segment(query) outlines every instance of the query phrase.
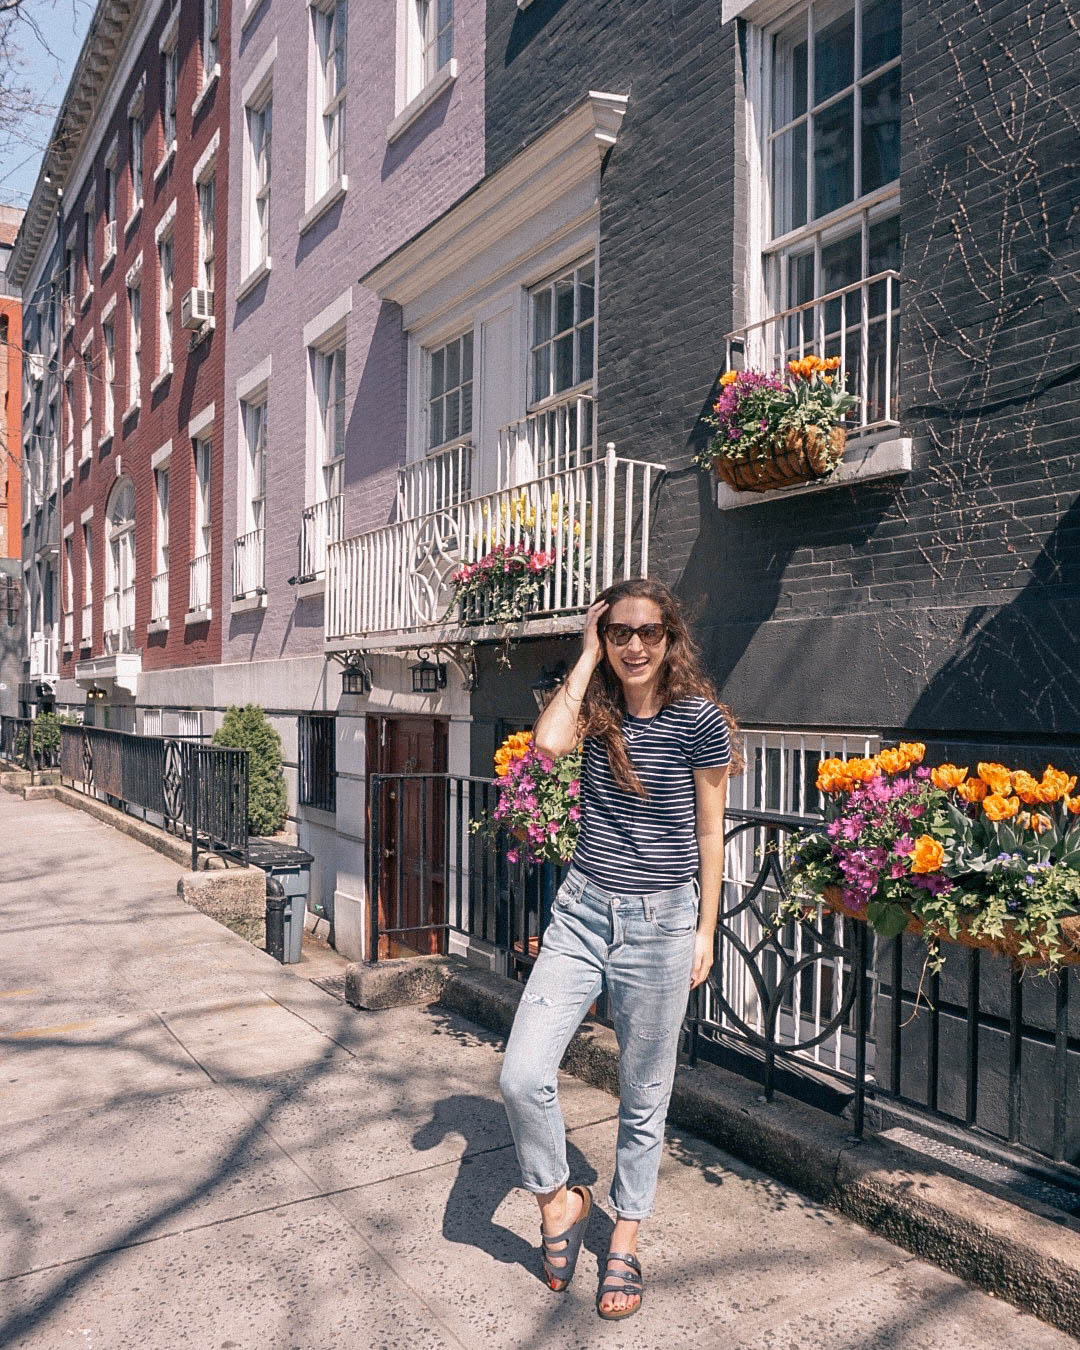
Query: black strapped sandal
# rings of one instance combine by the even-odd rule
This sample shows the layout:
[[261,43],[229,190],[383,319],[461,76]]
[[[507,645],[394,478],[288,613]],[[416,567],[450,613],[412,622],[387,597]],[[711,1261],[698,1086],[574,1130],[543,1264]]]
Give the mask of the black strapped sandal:
[[[609,1252],[596,1297],[596,1305],[599,1316],[605,1320],[622,1320],[639,1312],[643,1299],[643,1281],[640,1264],[635,1255],[628,1253]],[[627,1308],[607,1310],[600,1307],[603,1296],[614,1293],[623,1293],[637,1296],[637,1303]],[[610,1265],[614,1260],[628,1266],[631,1270],[610,1271]]]
[[[592,1211],[592,1198],[590,1189],[584,1185],[570,1188],[582,1197],[582,1210],[577,1221],[563,1233],[551,1236],[545,1234],[541,1225],[542,1258],[546,1282],[550,1289],[557,1293],[565,1291],[573,1276],[584,1237]],[[552,1256],[563,1258],[563,1264],[555,1265],[550,1261]],[[555,1249],[553,1245],[565,1242],[566,1246]]]

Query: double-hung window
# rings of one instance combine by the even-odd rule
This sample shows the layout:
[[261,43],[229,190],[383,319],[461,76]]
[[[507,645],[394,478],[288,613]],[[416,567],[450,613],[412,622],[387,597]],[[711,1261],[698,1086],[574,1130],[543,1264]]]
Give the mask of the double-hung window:
[[94,221],[93,214],[88,210],[84,214],[83,251],[84,270],[85,278],[84,303],[93,290],[94,262]]
[[102,438],[112,435],[115,421],[115,382],[116,374],[115,351],[115,326],[113,321],[103,323],[102,327],[104,356],[103,407],[103,419]]
[[332,0],[327,6],[312,6],[316,56],[316,110],[314,185],[313,200],[317,200],[341,179],[345,172],[344,152],[345,138],[347,51],[347,0]]
[[422,87],[434,79],[440,70],[449,63],[453,56],[454,0],[417,0],[417,19],[421,45],[421,59]]
[[778,29],[763,36],[759,100],[766,111],[763,164],[762,316],[783,316],[748,332],[747,365],[764,360],[775,366],[809,352],[842,358],[848,389],[859,398],[859,422],[863,427],[896,419],[897,404],[900,226],[899,212],[901,0],[815,0]]
[[93,600],[93,528],[91,522],[85,522],[82,527],[83,541],[83,577],[82,594],[83,604],[81,634],[81,640],[84,645],[89,645],[91,641],[91,632],[90,623]]
[[593,388],[595,359],[595,264],[591,259],[581,263],[533,290],[530,297],[531,338],[530,347],[530,407],[580,387]]
[[88,343],[81,353],[83,421],[80,462],[87,460],[92,456],[93,398],[94,374],[92,368],[92,350]]
[[429,452],[449,444],[471,440],[473,412],[473,335],[471,331],[427,353],[427,447]]
[[202,64],[201,88],[205,88],[216,73],[218,66],[218,54],[219,0],[202,0],[201,52]]
[[155,576],[167,573],[169,568],[169,504],[170,470],[168,462],[154,470],[156,507],[155,512]]
[[128,409],[136,407],[140,402],[141,380],[141,282],[128,286],[129,318]]
[[317,501],[329,501],[341,495],[343,484],[343,470],[345,446],[345,348],[343,344],[331,350],[314,352],[314,366],[317,418],[317,478],[316,483]]
[[163,77],[162,124],[164,147],[166,154],[175,143],[177,135],[177,122],[178,50],[177,33],[174,29],[170,43],[162,50]]
[[195,503],[193,553],[196,558],[208,557],[211,549],[211,440],[209,435],[195,439],[194,448],[195,476]]
[[158,248],[160,271],[158,328],[159,326],[159,376],[172,370],[172,344],[174,257],[173,235],[171,230],[159,239]]
[[214,288],[215,218],[216,186],[216,174],[211,174],[197,184],[199,215],[199,286],[212,292]]
[[260,401],[243,402],[242,412],[246,451],[247,512],[245,533],[263,530],[265,525],[265,484],[267,437],[268,430],[267,403],[265,397]]
[[129,152],[131,203],[130,213],[132,216],[143,202],[143,111],[141,103],[129,118]]
[[267,260],[270,254],[269,233],[271,182],[272,98],[268,93],[258,106],[248,106],[247,116],[250,150],[249,177],[250,194],[249,198],[248,273]]
[[115,256],[117,249],[117,173],[116,169],[117,153],[114,141],[106,158],[104,169],[104,233],[103,270],[109,261]]

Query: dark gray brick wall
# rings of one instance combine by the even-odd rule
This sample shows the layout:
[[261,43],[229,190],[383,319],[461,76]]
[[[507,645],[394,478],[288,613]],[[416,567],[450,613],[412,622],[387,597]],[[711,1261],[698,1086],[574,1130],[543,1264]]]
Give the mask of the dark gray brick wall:
[[487,5],[487,172],[498,167],[592,88],[630,93],[629,112],[603,174],[600,248],[599,433],[625,453],[668,463],[658,505],[654,572],[676,585],[694,612],[710,663],[743,720],[755,723],[913,728],[950,734],[1069,737],[1080,715],[1080,644],[1074,631],[1080,606],[1080,462],[1074,431],[1080,361],[1077,177],[1076,30],[1061,0],[983,5],[957,0],[904,4],[902,168],[902,432],[915,438],[915,469],[908,477],[720,512],[688,457],[723,354],[723,333],[742,318],[741,285],[745,259],[741,54],[735,26],[722,27],[717,3],[645,6],[626,0],[536,0],[523,14],[501,1]]

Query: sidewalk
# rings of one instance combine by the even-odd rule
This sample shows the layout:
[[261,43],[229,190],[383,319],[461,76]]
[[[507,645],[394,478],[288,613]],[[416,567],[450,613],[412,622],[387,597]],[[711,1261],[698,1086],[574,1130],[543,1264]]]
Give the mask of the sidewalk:
[[[81,813],[49,800],[25,802],[0,791],[0,1350],[176,1350],[382,1350],[624,1347],[867,1350],[1065,1350],[1078,1342],[905,1253],[690,1136],[670,1136],[655,1217],[642,1232],[647,1298],[639,1316],[618,1326],[601,1323],[592,1308],[597,1262],[612,1226],[606,1212],[597,1215],[570,1294],[551,1295],[538,1277],[536,1205],[516,1185],[515,1160],[496,1087],[500,1042],[440,1007],[358,1013],[312,982],[338,966],[336,958],[286,969],[176,898],[178,866]],[[562,1088],[575,1179],[589,1181],[605,1208],[614,1139],[615,1101],[568,1077]]]

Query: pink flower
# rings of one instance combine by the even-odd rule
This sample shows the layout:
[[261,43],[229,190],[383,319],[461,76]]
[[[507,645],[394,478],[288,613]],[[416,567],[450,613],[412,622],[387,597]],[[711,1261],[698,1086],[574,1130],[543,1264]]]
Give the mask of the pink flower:
[[519,853],[517,849],[512,848],[507,850],[506,857],[508,862],[515,865],[519,860]]
[[541,769],[546,773],[552,772],[554,768],[554,760],[548,755],[541,753],[539,759]]
[[571,821],[578,821],[581,817],[581,812],[580,807],[576,805],[572,805],[569,809],[568,816]]
[[580,780],[574,779],[567,784],[567,794],[572,798],[578,797],[580,789]]
[[553,838],[558,835],[560,826],[557,821],[552,820],[548,823],[547,830],[548,836]]

